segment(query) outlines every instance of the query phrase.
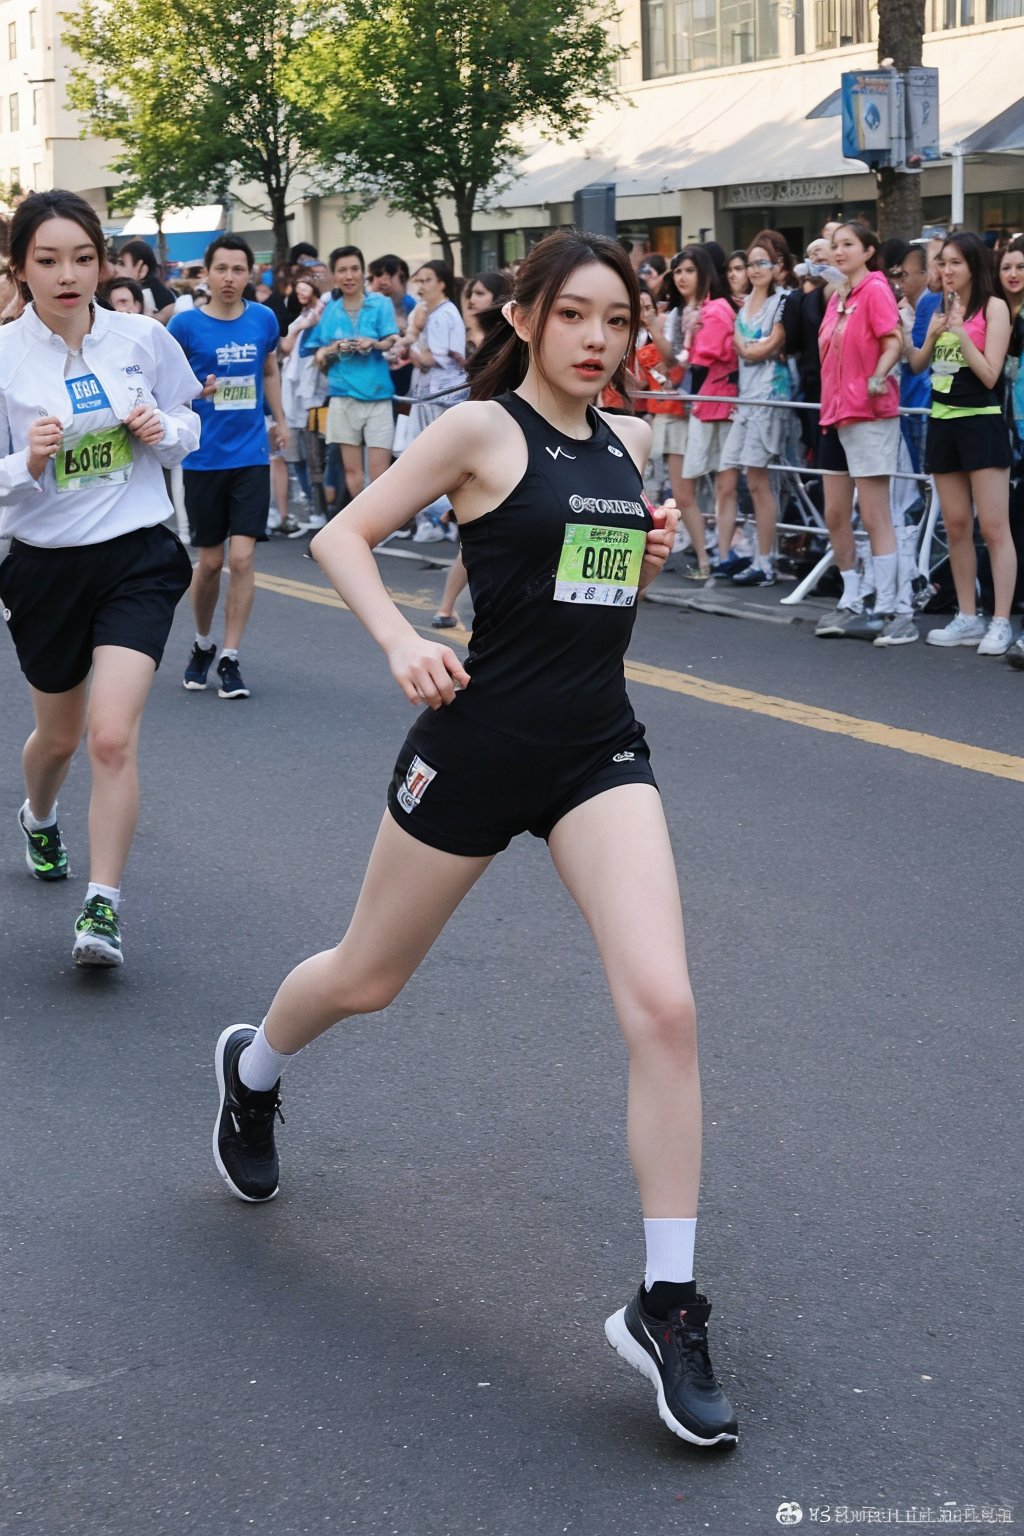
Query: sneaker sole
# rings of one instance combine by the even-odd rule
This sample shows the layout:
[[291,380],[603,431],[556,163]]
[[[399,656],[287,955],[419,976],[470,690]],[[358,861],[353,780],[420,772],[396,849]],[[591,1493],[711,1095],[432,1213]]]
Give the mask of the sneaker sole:
[[77,966],[93,968],[115,968],[123,965],[123,952],[119,949],[115,949],[101,939],[91,935],[78,937],[73,947],[72,958]]
[[186,679],[183,682],[183,686],[186,690],[193,691],[205,691],[208,686],[206,682],[199,682]]
[[250,695],[249,690],[244,688],[232,691],[227,691],[222,688],[218,689],[218,697],[224,699],[248,698]]
[[977,649],[983,637],[976,637],[972,639],[948,640],[934,638],[936,632],[934,631],[925,636],[926,643],[941,648],[955,648],[968,647]]
[[881,636],[877,636],[873,641],[873,645],[877,647],[887,648],[915,643],[920,637],[916,634],[892,638]]
[[607,1341],[623,1360],[642,1374],[656,1387],[659,1415],[662,1421],[673,1433],[687,1442],[702,1447],[708,1447],[720,1444],[735,1444],[738,1436],[726,1431],[712,1438],[702,1438],[686,1428],[669,1410],[659,1372],[648,1354],[634,1339],[625,1322],[625,1307],[621,1309],[605,1321],[605,1333]]
[[996,657],[1005,656],[1010,649],[1010,645],[1008,644],[1001,649],[978,647],[977,654],[984,656],[992,656]]
[[[226,1082],[223,1069],[224,1048],[228,1039],[239,1031],[240,1026],[229,1026],[222,1033],[218,1040],[215,1052],[215,1067],[218,1087],[219,1101],[212,1139],[212,1148],[215,1165],[229,1190],[235,1197],[247,1203],[265,1203],[277,1196],[278,1187],[270,1195],[257,1197],[246,1194],[235,1184],[221,1158],[219,1148],[219,1129],[224,1110],[226,1094]],[[253,1028],[250,1038],[255,1036],[256,1032]]]

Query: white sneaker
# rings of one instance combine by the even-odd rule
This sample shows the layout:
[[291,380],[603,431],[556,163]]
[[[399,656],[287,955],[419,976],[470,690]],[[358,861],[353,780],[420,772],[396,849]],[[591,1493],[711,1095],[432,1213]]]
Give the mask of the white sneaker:
[[978,655],[1000,656],[1005,654],[1010,648],[1012,640],[1012,627],[1010,621],[1002,618],[992,618],[983,639],[977,648]]
[[417,527],[412,537],[412,542],[429,542],[444,541],[446,536],[444,530],[438,526],[431,523],[426,523]]
[[322,513],[311,513],[304,519],[304,528],[308,531],[315,531],[325,526],[327,519]]
[[959,613],[945,628],[930,631],[925,638],[928,644],[944,647],[969,646],[976,647],[985,638],[987,626],[984,619],[979,616]]

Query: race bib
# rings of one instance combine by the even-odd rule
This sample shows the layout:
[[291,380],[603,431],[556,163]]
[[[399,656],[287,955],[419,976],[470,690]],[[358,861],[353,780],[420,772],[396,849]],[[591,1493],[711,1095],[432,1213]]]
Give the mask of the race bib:
[[933,392],[945,394],[950,392],[953,379],[964,365],[965,360],[959,339],[953,332],[942,332],[936,340],[934,348],[931,369],[931,382]]
[[216,388],[213,398],[214,409],[219,411],[236,410],[255,410],[257,405],[256,374],[218,377],[216,381]]
[[54,460],[55,477],[58,491],[68,491],[100,482],[123,483],[129,479],[133,465],[133,453],[130,433],[124,425],[85,435],[72,445],[61,446]]
[[587,525],[572,523],[566,525],[565,536],[556,573],[555,601],[630,607],[635,603],[646,542],[646,532],[642,529]]

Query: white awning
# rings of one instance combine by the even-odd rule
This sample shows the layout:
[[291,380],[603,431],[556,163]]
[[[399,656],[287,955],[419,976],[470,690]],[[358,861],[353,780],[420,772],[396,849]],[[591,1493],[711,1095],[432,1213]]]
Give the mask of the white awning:
[[[572,144],[541,143],[521,161],[521,175],[501,200],[508,207],[570,201],[577,190],[592,182],[615,182],[618,197],[721,187],[759,181],[802,180],[864,174],[864,164],[842,156],[840,118],[806,116],[837,90],[841,71],[873,66],[872,50],[849,49],[839,61],[833,54],[648,82],[634,88],[627,103],[610,103],[596,114],[584,138]],[[940,127],[943,143],[951,146],[1018,100],[1021,88],[1017,56],[1004,33],[966,39],[949,34],[925,47],[925,63],[939,67]]]
[[[223,215],[223,206],[219,204],[196,206],[168,213],[163,220],[163,230],[165,234],[197,233],[203,234],[220,226]],[[121,236],[147,239],[158,235],[158,226],[151,213],[138,207],[132,217],[119,232]]]

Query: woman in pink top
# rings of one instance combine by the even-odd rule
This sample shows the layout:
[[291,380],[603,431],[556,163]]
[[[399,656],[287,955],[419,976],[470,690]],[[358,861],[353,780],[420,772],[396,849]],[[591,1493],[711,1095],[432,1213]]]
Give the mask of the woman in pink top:
[[[898,384],[891,373],[903,349],[896,297],[878,261],[879,238],[862,223],[845,223],[833,231],[832,259],[845,281],[829,301],[818,337],[821,360],[821,437],[815,462],[823,475],[825,518],[844,589],[836,610],[818,622],[817,636],[867,638],[882,646],[905,645],[919,638],[909,603],[898,612],[898,554],[889,501],[889,478],[897,469],[900,437]],[[857,570],[852,518],[854,485],[861,519],[869,538],[875,581],[875,601],[872,613],[864,610],[861,577]]]
[[[718,401],[697,399],[692,408],[682,473],[684,481],[693,484],[704,475],[714,474],[719,560],[711,569],[711,575],[731,577],[750,563],[747,558],[731,554],[737,516],[738,468],[720,468],[722,452],[736,406]],[[738,361],[734,341],[735,309],[728,298],[712,296],[710,287],[691,337],[690,355],[691,387],[698,396],[728,396],[734,401],[738,394]]]

